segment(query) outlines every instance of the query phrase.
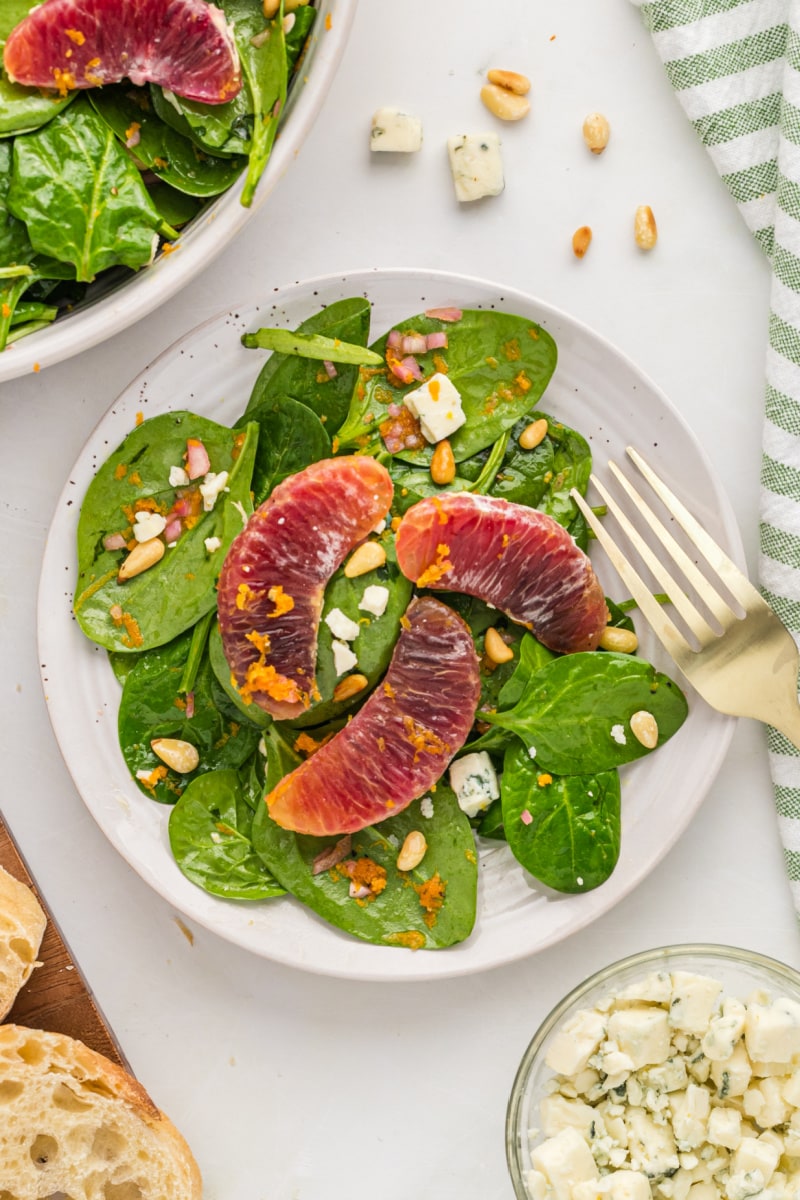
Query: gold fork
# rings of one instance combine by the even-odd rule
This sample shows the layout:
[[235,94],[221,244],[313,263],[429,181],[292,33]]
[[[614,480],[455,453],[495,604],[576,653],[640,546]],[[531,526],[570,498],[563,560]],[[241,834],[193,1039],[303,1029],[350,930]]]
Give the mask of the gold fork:
[[[698,693],[713,707],[724,713],[754,718],[773,726],[800,748],[800,706],[798,702],[798,670],[800,658],[792,636],[752,584],[634,449],[628,447],[626,452],[674,520],[683,528],[704,563],[705,573],[699,569],[615,463],[608,463],[610,471],[718,626],[716,630],[649,545],[597,477],[590,478],[611,513],[695,639],[694,645],[685,637],[583,498],[573,489],[572,496],[656,636]],[[727,596],[739,604],[738,612]]]

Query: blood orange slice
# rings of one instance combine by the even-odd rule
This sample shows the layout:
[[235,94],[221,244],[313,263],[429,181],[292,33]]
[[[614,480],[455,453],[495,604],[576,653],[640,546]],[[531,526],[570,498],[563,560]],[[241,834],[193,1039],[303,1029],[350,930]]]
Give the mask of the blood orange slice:
[[321,460],[283,481],[254,513],[243,532],[233,541],[220,574],[218,589],[219,624],[224,651],[238,689],[246,702],[254,702],[278,719],[291,719],[302,714],[314,698],[317,636],[325,586],[351,549],[368,535],[389,511],[394,487],[385,468],[367,455]]
[[45,0],[11,31],[4,47],[4,68],[10,80],[23,85],[67,91],[116,82],[128,77],[134,84],[156,83],[188,99],[214,104],[232,99],[241,89],[241,72],[235,41],[222,11],[204,0]]
[[537,638],[550,649],[565,653],[594,649],[608,620],[604,593],[589,560],[562,526],[543,512],[500,499],[467,493],[446,493],[419,502],[407,511],[398,529],[396,543],[398,562],[403,573],[419,586],[466,593],[491,603],[514,621],[529,626]]
[[470,732],[480,694],[479,666],[469,627],[448,607],[432,597],[413,600],[384,680],[356,715],[339,733],[287,776],[266,797],[271,816],[280,827],[318,836],[357,831],[402,811],[437,781]]

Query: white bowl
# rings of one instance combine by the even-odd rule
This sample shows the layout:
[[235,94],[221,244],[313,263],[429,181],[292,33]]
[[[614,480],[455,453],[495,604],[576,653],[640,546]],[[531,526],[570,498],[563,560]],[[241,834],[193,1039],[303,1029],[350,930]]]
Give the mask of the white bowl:
[[0,354],[0,382],[13,379],[62,361],[119,333],[175,295],[225,248],[268,197],[296,155],[319,113],[344,51],[357,6],[357,0],[316,0],[317,13],[302,71],[296,77],[287,102],[285,118],[250,209],[239,203],[244,177],[205,208],[182,232],[176,252],[159,258],[108,293],[60,318],[53,325],[16,341]]

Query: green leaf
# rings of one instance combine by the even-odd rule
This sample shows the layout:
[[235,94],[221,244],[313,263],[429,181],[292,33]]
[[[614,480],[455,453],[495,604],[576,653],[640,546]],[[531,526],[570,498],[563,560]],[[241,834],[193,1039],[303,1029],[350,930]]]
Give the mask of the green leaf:
[[611,874],[619,858],[621,830],[619,777],[615,769],[585,776],[553,777],[543,775],[541,767],[531,759],[527,751],[518,743],[506,752],[501,783],[501,803],[505,837],[516,859],[543,884],[560,892],[577,893],[589,891],[603,883]]
[[583,652],[562,656],[544,665],[530,677],[514,707],[502,712],[480,714],[488,722],[515,733],[534,754],[542,769],[555,775],[587,775],[608,770],[652,753],[631,734],[630,717],[639,710],[653,714],[659,729],[658,745],[662,745],[681,727],[688,711],[685,697],[674,682],[647,663],[628,655],[605,652]]
[[279,328],[262,328],[255,332],[244,334],[241,339],[244,346],[249,349],[266,349],[301,357],[347,364],[381,365],[382,357],[366,347],[344,343],[338,339],[325,337],[320,335],[306,335]]
[[[459,322],[447,323],[420,315],[405,320],[396,327],[402,332],[428,333],[446,330],[449,348],[418,355],[419,364],[426,378],[446,364],[448,377],[461,394],[466,423],[449,438],[456,461],[461,462],[494,444],[502,434],[536,406],[556,367],[557,351],[552,336],[534,322],[512,314],[489,311],[465,310]],[[402,403],[404,395],[420,386],[417,382],[406,386],[389,384],[385,373],[371,377],[360,392],[355,393],[347,419],[338,433],[340,443],[350,445],[367,436],[374,438],[390,404]],[[396,457],[417,464],[428,464],[433,447],[418,450],[402,450]],[[387,334],[372,346],[384,359]]]
[[[216,605],[215,582],[230,543],[243,526],[243,514],[252,511],[250,487],[257,442],[257,426],[251,425],[238,433],[192,413],[178,411],[160,415],[136,427],[97,472],[85,496],[78,524],[78,572],[74,608],[79,623],[88,637],[109,649],[120,651],[143,650],[170,641]],[[228,491],[219,494],[212,512],[199,511],[196,524],[184,530],[173,548],[154,566],[124,583],[117,583],[117,572],[126,552],[104,550],[104,536],[130,529],[134,504],[145,499],[165,514],[170,511],[179,490],[169,485],[170,467],[182,464],[189,437],[200,439],[208,451],[213,473],[229,472]],[[212,553],[207,550],[204,539],[218,537],[222,545]],[[117,606],[126,614],[124,621],[115,623],[110,611]],[[199,480],[182,493],[198,491]],[[131,635],[131,620],[136,622],[136,636]]]
[[[254,28],[253,7],[242,0],[226,0],[237,35],[243,72],[248,81],[253,103],[253,126],[246,179],[240,202],[247,208],[252,204],[256,188],[266,166],[274,143],[287,94],[288,74],[282,4],[270,27],[269,37],[265,45],[254,44],[253,35],[248,33],[248,28]],[[262,20],[256,5],[256,21]]]
[[271,722],[270,715],[253,702],[246,704],[231,680],[231,669],[225,656],[218,622],[215,620],[210,632],[208,646],[209,660],[216,679],[230,701],[250,724],[262,729],[267,727]]
[[171,851],[182,873],[194,883],[211,894],[233,899],[259,900],[284,894],[285,890],[277,882],[254,851],[251,840],[253,813],[245,801],[239,775],[235,770],[225,769],[200,776],[191,782],[170,813],[168,828]]
[[262,503],[282,480],[315,462],[330,456],[331,450],[330,438],[316,414],[303,404],[288,397],[272,397],[264,398],[261,404],[250,409],[250,419],[258,424],[260,431],[251,488],[256,506]]
[[14,139],[14,163],[7,204],[12,213],[26,224],[31,243],[38,252],[75,265],[76,279],[90,282],[100,270],[120,264],[136,269],[150,262],[155,252],[160,218],[150,200],[137,168],[103,120],[94,111],[83,96],[38,131]]

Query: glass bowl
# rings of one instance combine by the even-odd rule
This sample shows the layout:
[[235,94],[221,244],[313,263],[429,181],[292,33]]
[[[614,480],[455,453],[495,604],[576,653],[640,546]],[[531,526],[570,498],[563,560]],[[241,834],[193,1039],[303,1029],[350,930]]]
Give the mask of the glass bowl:
[[545,1061],[556,1034],[566,1022],[580,1010],[593,1008],[597,1003],[653,972],[683,971],[712,977],[722,983],[723,995],[744,999],[756,989],[766,989],[774,998],[785,997],[800,1003],[800,973],[780,962],[753,951],[723,945],[685,944],[657,948],[624,958],[598,971],[569,993],[545,1018],[526,1049],[513,1084],[506,1115],[506,1157],[517,1200],[532,1200],[526,1181],[532,1165],[530,1155],[534,1146],[543,1139],[539,1131],[539,1104],[555,1074]]

